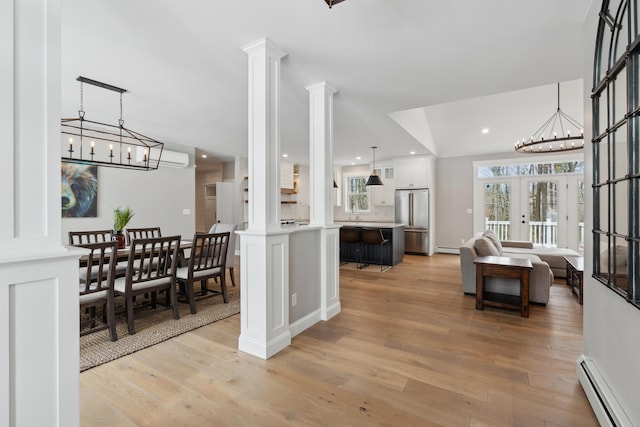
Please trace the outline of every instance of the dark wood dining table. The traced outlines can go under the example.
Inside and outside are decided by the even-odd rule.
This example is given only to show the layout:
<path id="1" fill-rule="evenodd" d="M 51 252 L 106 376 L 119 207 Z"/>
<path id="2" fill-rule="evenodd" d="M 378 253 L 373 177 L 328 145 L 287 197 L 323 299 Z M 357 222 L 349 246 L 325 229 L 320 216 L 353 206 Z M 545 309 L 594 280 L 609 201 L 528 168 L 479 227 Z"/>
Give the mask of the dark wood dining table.
<path id="1" fill-rule="evenodd" d="M 116 257 L 116 261 L 120 262 L 121 261 L 127 261 L 131 250 L 131 246 L 125 246 L 125 248 L 117 249 Z M 192 245 L 192 240 L 180 240 L 179 250 L 180 256 L 183 258 L 184 250 L 191 249 Z M 86 255 L 81 257 L 80 258 L 80 266 L 86 266 L 88 256 Z"/>

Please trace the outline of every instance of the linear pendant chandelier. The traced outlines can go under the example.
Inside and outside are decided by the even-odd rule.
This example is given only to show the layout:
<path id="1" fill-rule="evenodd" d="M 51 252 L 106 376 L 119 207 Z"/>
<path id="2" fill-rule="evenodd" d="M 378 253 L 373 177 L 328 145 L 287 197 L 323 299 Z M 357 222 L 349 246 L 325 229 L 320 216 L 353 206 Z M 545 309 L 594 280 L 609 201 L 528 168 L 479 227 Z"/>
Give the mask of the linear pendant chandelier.
<path id="1" fill-rule="evenodd" d="M 125 127 L 122 115 L 122 94 L 128 90 L 80 76 L 76 79 L 80 82 L 80 109 L 78 118 L 63 118 L 61 122 L 62 144 L 62 162 L 149 171 L 157 169 L 164 147 L 163 143 Z M 83 102 L 83 88 L 84 83 L 120 93 L 120 117 L 117 125 L 98 122 L 86 119 Z"/>
<path id="2" fill-rule="evenodd" d="M 557 83 L 557 111 L 527 140 L 523 139 L 515 142 L 514 147 L 515 151 L 522 153 L 543 153 L 567 151 L 582 149 L 584 146 L 583 126 L 577 121 L 562 111 L 560 107 L 560 83 Z"/>

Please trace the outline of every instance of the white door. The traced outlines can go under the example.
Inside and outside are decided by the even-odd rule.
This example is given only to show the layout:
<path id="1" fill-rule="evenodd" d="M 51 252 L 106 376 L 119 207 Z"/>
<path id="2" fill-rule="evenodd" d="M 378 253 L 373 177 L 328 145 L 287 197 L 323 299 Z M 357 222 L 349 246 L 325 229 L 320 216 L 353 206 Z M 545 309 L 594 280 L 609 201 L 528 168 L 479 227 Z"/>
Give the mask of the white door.
<path id="1" fill-rule="evenodd" d="M 481 205 L 476 207 L 476 230 L 492 229 L 502 240 L 520 240 L 531 241 L 536 247 L 566 247 L 579 251 L 584 251 L 584 178 L 579 175 L 557 175 L 551 176 L 504 177 L 481 180 L 481 199 Z"/>
<path id="2" fill-rule="evenodd" d="M 547 177 L 537 176 L 535 177 L 522 177 L 520 187 L 520 197 L 519 228 L 520 240 L 532 241 L 536 247 L 567 247 L 567 201 L 566 176 L 559 176 Z"/>
<path id="3" fill-rule="evenodd" d="M 233 212 L 234 194 L 234 184 L 231 182 L 216 182 L 216 207 L 217 221 L 218 223 L 233 224 L 235 223 Z"/>

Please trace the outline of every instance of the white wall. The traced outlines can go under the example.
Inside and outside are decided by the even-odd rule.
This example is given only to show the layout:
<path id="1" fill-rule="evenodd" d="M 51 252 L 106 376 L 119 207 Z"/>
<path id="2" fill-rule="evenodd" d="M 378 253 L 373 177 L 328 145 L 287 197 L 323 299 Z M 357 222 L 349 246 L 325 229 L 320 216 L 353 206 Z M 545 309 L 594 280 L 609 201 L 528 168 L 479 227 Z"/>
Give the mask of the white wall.
<path id="1" fill-rule="evenodd" d="M 591 360 L 606 383 L 601 385 L 608 388 L 623 408 L 632 425 L 640 425 L 640 403 L 638 391 L 640 387 L 640 371 L 637 366 L 640 359 L 640 310 L 632 306 L 619 296 L 594 280 L 590 275 L 593 270 L 592 261 L 593 246 L 590 236 L 585 236 L 586 244 L 585 254 L 584 293 L 583 315 L 584 319 L 584 355 Z M 584 65 L 584 118 L 585 140 L 589 141 L 592 137 L 591 129 L 592 123 L 590 98 L 593 81 L 593 60 L 598 13 L 601 6 L 601 2 L 594 2 L 586 18 L 584 29 L 583 61 Z M 591 230 L 593 225 L 592 216 L 593 201 L 591 192 L 585 192 L 585 230 Z M 590 149 L 585 149 L 585 188 L 590 188 L 592 184 L 592 153 Z"/>
<path id="2" fill-rule="evenodd" d="M 181 169 L 161 167 L 153 171 L 142 171 L 102 167 L 98 167 L 98 216 L 94 218 L 62 218 L 62 243 L 68 244 L 68 231 L 77 231 L 99 229 L 111 229 L 113 225 L 112 215 L 114 208 L 129 206 L 134 210 L 135 214 L 128 226 L 132 227 L 151 227 L 160 226 L 163 236 L 180 235 L 187 240 L 193 236 L 195 229 L 195 174 L 193 166 Z M 192 160 L 195 152 L 191 149 L 189 153 Z M 184 209 L 189 210 L 190 214 L 183 214 Z M 180 150 L 186 152 L 187 148 Z"/>
<path id="3" fill-rule="evenodd" d="M 473 156 L 446 158 L 437 159 L 437 168 L 435 206 L 435 241 L 436 248 L 456 249 L 460 247 L 462 239 L 467 240 L 473 235 L 473 213 L 467 213 L 467 209 L 473 209 L 473 161 L 500 159 L 517 157 L 516 153 L 512 151 L 510 144 L 504 144 L 510 151 L 502 153 L 479 156 Z"/>

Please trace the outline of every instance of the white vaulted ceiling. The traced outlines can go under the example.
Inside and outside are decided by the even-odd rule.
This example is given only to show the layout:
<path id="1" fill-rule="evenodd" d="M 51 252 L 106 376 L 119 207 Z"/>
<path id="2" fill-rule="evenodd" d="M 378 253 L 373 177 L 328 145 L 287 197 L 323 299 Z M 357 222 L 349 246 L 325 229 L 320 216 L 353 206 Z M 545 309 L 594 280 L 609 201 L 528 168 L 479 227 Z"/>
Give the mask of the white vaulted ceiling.
<path id="1" fill-rule="evenodd" d="M 410 153 L 434 153 L 442 157 L 510 151 L 516 138 L 526 137 L 555 111 L 555 83 L 570 81 L 563 88 L 562 108 L 581 122 L 582 88 L 581 71 L 583 42 L 580 25 L 592 0 L 451 0 L 348 0 L 329 9 L 323 0 L 267 0 L 200 1 L 119 0 L 103 1 L 63 0 L 62 117 L 76 116 L 79 103 L 79 85 L 75 78 L 81 75 L 130 90 L 124 97 L 124 119 L 129 127 L 160 140 L 192 146 L 222 158 L 247 155 L 247 61 L 241 47 L 266 35 L 287 54 L 282 63 L 281 122 L 282 149 L 295 162 L 308 163 L 308 93 L 304 87 L 325 80 L 339 91 L 334 100 L 334 157 L 337 164 L 350 164 L 358 154 L 369 162 L 372 144 L 378 146 L 377 160 Z M 116 122 L 120 109 L 116 93 L 85 86 L 84 103 L 88 118 Z M 479 134 L 482 127 L 491 128 L 488 135 Z"/>

